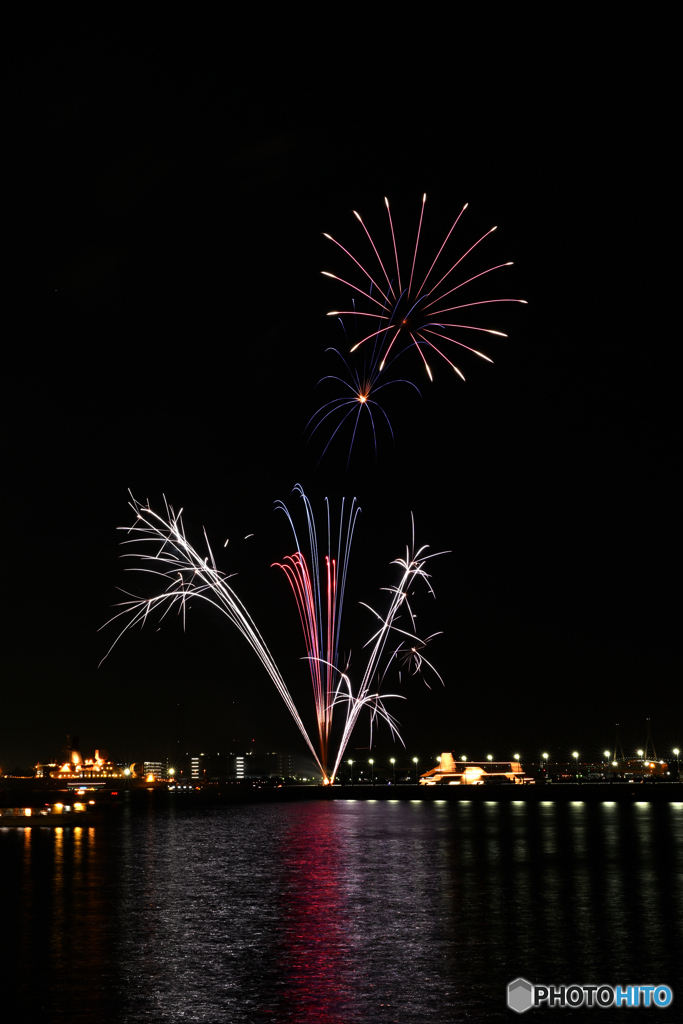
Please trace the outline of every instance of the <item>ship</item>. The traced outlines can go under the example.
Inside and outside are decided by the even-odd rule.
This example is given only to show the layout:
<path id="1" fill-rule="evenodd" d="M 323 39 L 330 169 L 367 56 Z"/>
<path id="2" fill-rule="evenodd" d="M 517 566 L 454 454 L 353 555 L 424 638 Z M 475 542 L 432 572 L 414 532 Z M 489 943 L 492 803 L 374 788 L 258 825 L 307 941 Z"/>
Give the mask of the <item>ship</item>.
<path id="1" fill-rule="evenodd" d="M 419 779 L 419 784 L 428 786 L 442 785 L 533 784 L 535 780 L 526 774 L 522 766 L 518 760 L 499 762 L 488 761 L 484 762 L 456 762 L 451 752 L 442 752 L 438 766 L 422 774 Z"/>

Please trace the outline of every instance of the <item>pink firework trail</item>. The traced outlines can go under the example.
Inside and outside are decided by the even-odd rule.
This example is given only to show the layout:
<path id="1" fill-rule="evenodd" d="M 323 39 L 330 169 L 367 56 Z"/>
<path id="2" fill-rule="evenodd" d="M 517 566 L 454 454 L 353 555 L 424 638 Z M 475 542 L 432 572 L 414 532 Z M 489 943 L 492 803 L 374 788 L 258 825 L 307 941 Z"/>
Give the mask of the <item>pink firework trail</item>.
<path id="1" fill-rule="evenodd" d="M 335 546 L 332 539 L 329 502 L 327 502 L 327 550 L 321 562 L 315 520 L 310 502 L 299 484 L 295 489 L 303 501 L 307 523 L 310 566 L 301 550 L 293 519 L 284 503 L 277 501 L 276 508 L 284 511 L 290 524 L 298 550 L 275 565 L 283 570 L 293 591 L 300 617 L 311 675 L 319 738 L 320 754 L 324 777 L 328 778 L 328 764 L 334 699 L 337 682 L 339 637 L 349 558 L 355 525 L 360 510 L 353 498 L 346 517 L 342 500 L 339 531 Z"/>
<path id="2" fill-rule="evenodd" d="M 389 202 L 384 198 L 391 232 L 395 269 L 395 287 L 371 235 L 359 214 L 353 211 L 364 230 L 382 274 L 375 272 L 380 285 L 360 261 L 330 235 L 324 234 L 350 258 L 369 283 L 363 288 L 333 273 L 323 271 L 324 275 L 338 281 L 367 298 L 372 305 L 366 316 L 371 330 L 352 347 L 352 352 L 372 339 L 379 341 L 381 352 L 379 371 L 383 370 L 390 354 L 414 346 L 420 355 L 430 380 L 434 378 L 425 353 L 432 351 L 445 360 L 464 381 L 463 373 L 445 353 L 453 345 L 492 363 L 491 358 L 454 335 L 452 331 L 475 331 L 507 338 L 501 331 L 467 324 L 444 323 L 443 316 L 458 310 L 505 302 L 527 303 L 521 299 L 498 298 L 443 307 L 447 297 L 476 280 L 511 263 L 495 265 L 454 284 L 451 275 L 460 265 L 496 228 L 491 228 L 466 250 L 434 284 L 428 284 L 438 261 L 468 205 L 463 206 L 420 285 L 416 286 L 415 271 L 426 198 L 424 194 L 407 286 L 403 288 L 397 243 Z M 342 316 L 357 315 L 355 310 L 334 310 L 327 315 Z"/>

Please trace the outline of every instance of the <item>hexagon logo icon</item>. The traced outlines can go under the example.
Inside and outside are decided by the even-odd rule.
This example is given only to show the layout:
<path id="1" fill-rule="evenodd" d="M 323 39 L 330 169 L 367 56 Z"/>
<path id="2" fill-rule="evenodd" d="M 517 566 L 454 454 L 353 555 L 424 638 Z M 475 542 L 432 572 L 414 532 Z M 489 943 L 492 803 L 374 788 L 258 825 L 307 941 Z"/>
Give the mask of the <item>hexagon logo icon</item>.
<path id="1" fill-rule="evenodd" d="M 507 1004 L 509 1008 L 518 1013 L 523 1013 L 532 1007 L 533 1003 L 533 987 L 530 982 L 523 978 L 518 978 L 508 984 L 507 997 Z"/>

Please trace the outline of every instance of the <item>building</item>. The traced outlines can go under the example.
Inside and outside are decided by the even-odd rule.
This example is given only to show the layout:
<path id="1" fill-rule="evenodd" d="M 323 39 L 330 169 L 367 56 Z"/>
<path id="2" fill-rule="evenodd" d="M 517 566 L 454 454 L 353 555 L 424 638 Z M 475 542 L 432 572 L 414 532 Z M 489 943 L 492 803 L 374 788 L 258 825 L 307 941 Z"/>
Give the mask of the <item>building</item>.
<path id="1" fill-rule="evenodd" d="M 188 773 L 185 777 L 194 782 L 224 780 L 241 781 L 249 779 L 281 778 L 285 779 L 293 774 L 290 755 L 274 752 L 248 752 L 203 753 L 187 757 Z"/>

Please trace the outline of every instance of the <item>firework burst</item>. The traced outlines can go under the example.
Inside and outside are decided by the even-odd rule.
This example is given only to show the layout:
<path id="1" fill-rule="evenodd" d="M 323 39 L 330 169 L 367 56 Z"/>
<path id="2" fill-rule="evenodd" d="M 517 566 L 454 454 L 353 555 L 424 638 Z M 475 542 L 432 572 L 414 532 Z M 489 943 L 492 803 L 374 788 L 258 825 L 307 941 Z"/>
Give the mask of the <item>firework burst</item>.
<path id="1" fill-rule="evenodd" d="M 380 717 L 388 723 L 393 733 L 398 736 L 396 721 L 387 711 L 379 687 L 391 662 L 406 655 L 408 647 L 422 647 L 426 642 L 414 633 L 414 619 L 408 597 L 416 580 L 430 580 L 424 566 L 431 557 L 425 548 L 407 547 L 405 558 L 391 563 L 401 568 L 398 583 L 388 589 L 392 599 L 385 615 L 367 606 L 379 624 L 368 643 L 365 669 L 355 692 L 347 665 L 343 671 L 339 668 L 339 639 L 351 541 L 359 509 L 353 499 L 346 514 L 343 503 L 339 527 L 333 540 L 329 504 L 327 508 L 327 552 L 322 560 L 319 556 L 318 537 L 312 508 L 300 485 L 296 489 L 305 505 L 310 555 L 302 554 L 292 516 L 282 502 L 276 504 L 289 518 L 298 550 L 278 564 L 289 580 L 299 609 L 311 673 L 318 730 L 319 752 L 313 742 L 275 660 L 251 616 L 229 582 L 230 577 L 218 569 L 205 532 L 207 554 L 203 557 L 187 540 L 181 512 L 165 502 L 165 515 L 159 515 L 149 505 L 130 500 L 136 521 L 126 529 L 125 545 L 135 548 L 126 555 L 140 563 L 127 571 L 148 573 L 162 583 L 161 591 L 149 598 L 127 592 L 120 611 L 108 621 L 127 620 L 105 657 L 128 630 L 145 624 L 152 614 L 160 612 L 163 619 L 174 607 L 185 621 L 185 611 L 191 599 L 203 600 L 223 614 L 251 646 L 284 701 L 321 772 L 325 783 L 333 782 L 348 741 L 363 709 L 370 709 L 372 727 Z M 345 706 L 344 722 L 336 755 L 329 754 L 334 707 Z M 407 610 L 410 629 L 398 624 L 403 610 Z M 396 647 L 389 642 L 393 635 L 401 637 Z"/>
<path id="2" fill-rule="evenodd" d="M 421 209 L 415 244 L 410 265 L 401 266 L 389 201 L 385 200 L 391 234 L 394 259 L 390 275 L 370 233 L 359 214 L 353 211 L 363 229 L 372 248 L 378 266 L 373 275 L 351 252 L 329 235 L 324 235 L 348 256 L 362 274 L 363 287 L 327 271 L 323 271 L 324 275 L 340 282 L 369 301 L 369 310 L 361 314 L 354 309 L 332 311 L 327 315 L 339 317 L 363 315 L 369 331 L 353 345 L 352 352 L 371 341 L 379 345 L 380 354 L 379 371 L 383 370 L 390 355 L 403 352 L 412 346 L 418 351 L 430 380 L 434 378 L 426 356 L 432 352 L 444 359 L 464 381 L 464 374 L 446 353 L 454 354 L 453 346 L 492 363 L 491 358 L 464 341 L 462 332 L 479 332 L 502 337 L 508 336 L 497 330 L 452 321 L 461 318 L 460 311 L 503 302 L 526 303 L 520 299 L 499 298 L 461 303 L 454 301 L 454 293 L 490 273 L 513 263 L 498 264 L 461 280 L 451 276 L 463 262 L 496 228 L 491 228 L 475 242 L 437 279 L 436 265 L 468 205 L 463 206 L 423 279 L 415 276 L 418 251 L 426 198 L 424 194 Z"/>
<path id="3" fill-rule="evenodd" d="M 348 360 L 335 348 L 325 350 L 335 354 L 342 363 L 344 376 L 329 374 L 319 380 L 318 386 L 327 380 L 341 386 L 341 395 L 327 402 L 314 413 L 305 428 L 309 433 L 309 442 L 324 425 L 333 428 L 318 462 L 322 461 L 334 439 L 346 424 L 351 425 L 351 437 L 347 459 L 348 468 L 362 416 L 366 417 L 372 432 L 375 455 L 377 459 L 377 429 L 376 418 L 386 425 L 393 441 L 394 436 L 389 416 L 377 398 L 381 391 L 391 385 L 401 383 L 407 384 L 420 394 L 419 390 L 412 382 L 402 379 L 389 380 L 379 368 L 379 361 L 375 352 L 368 364 L 359 369 Z"/>

